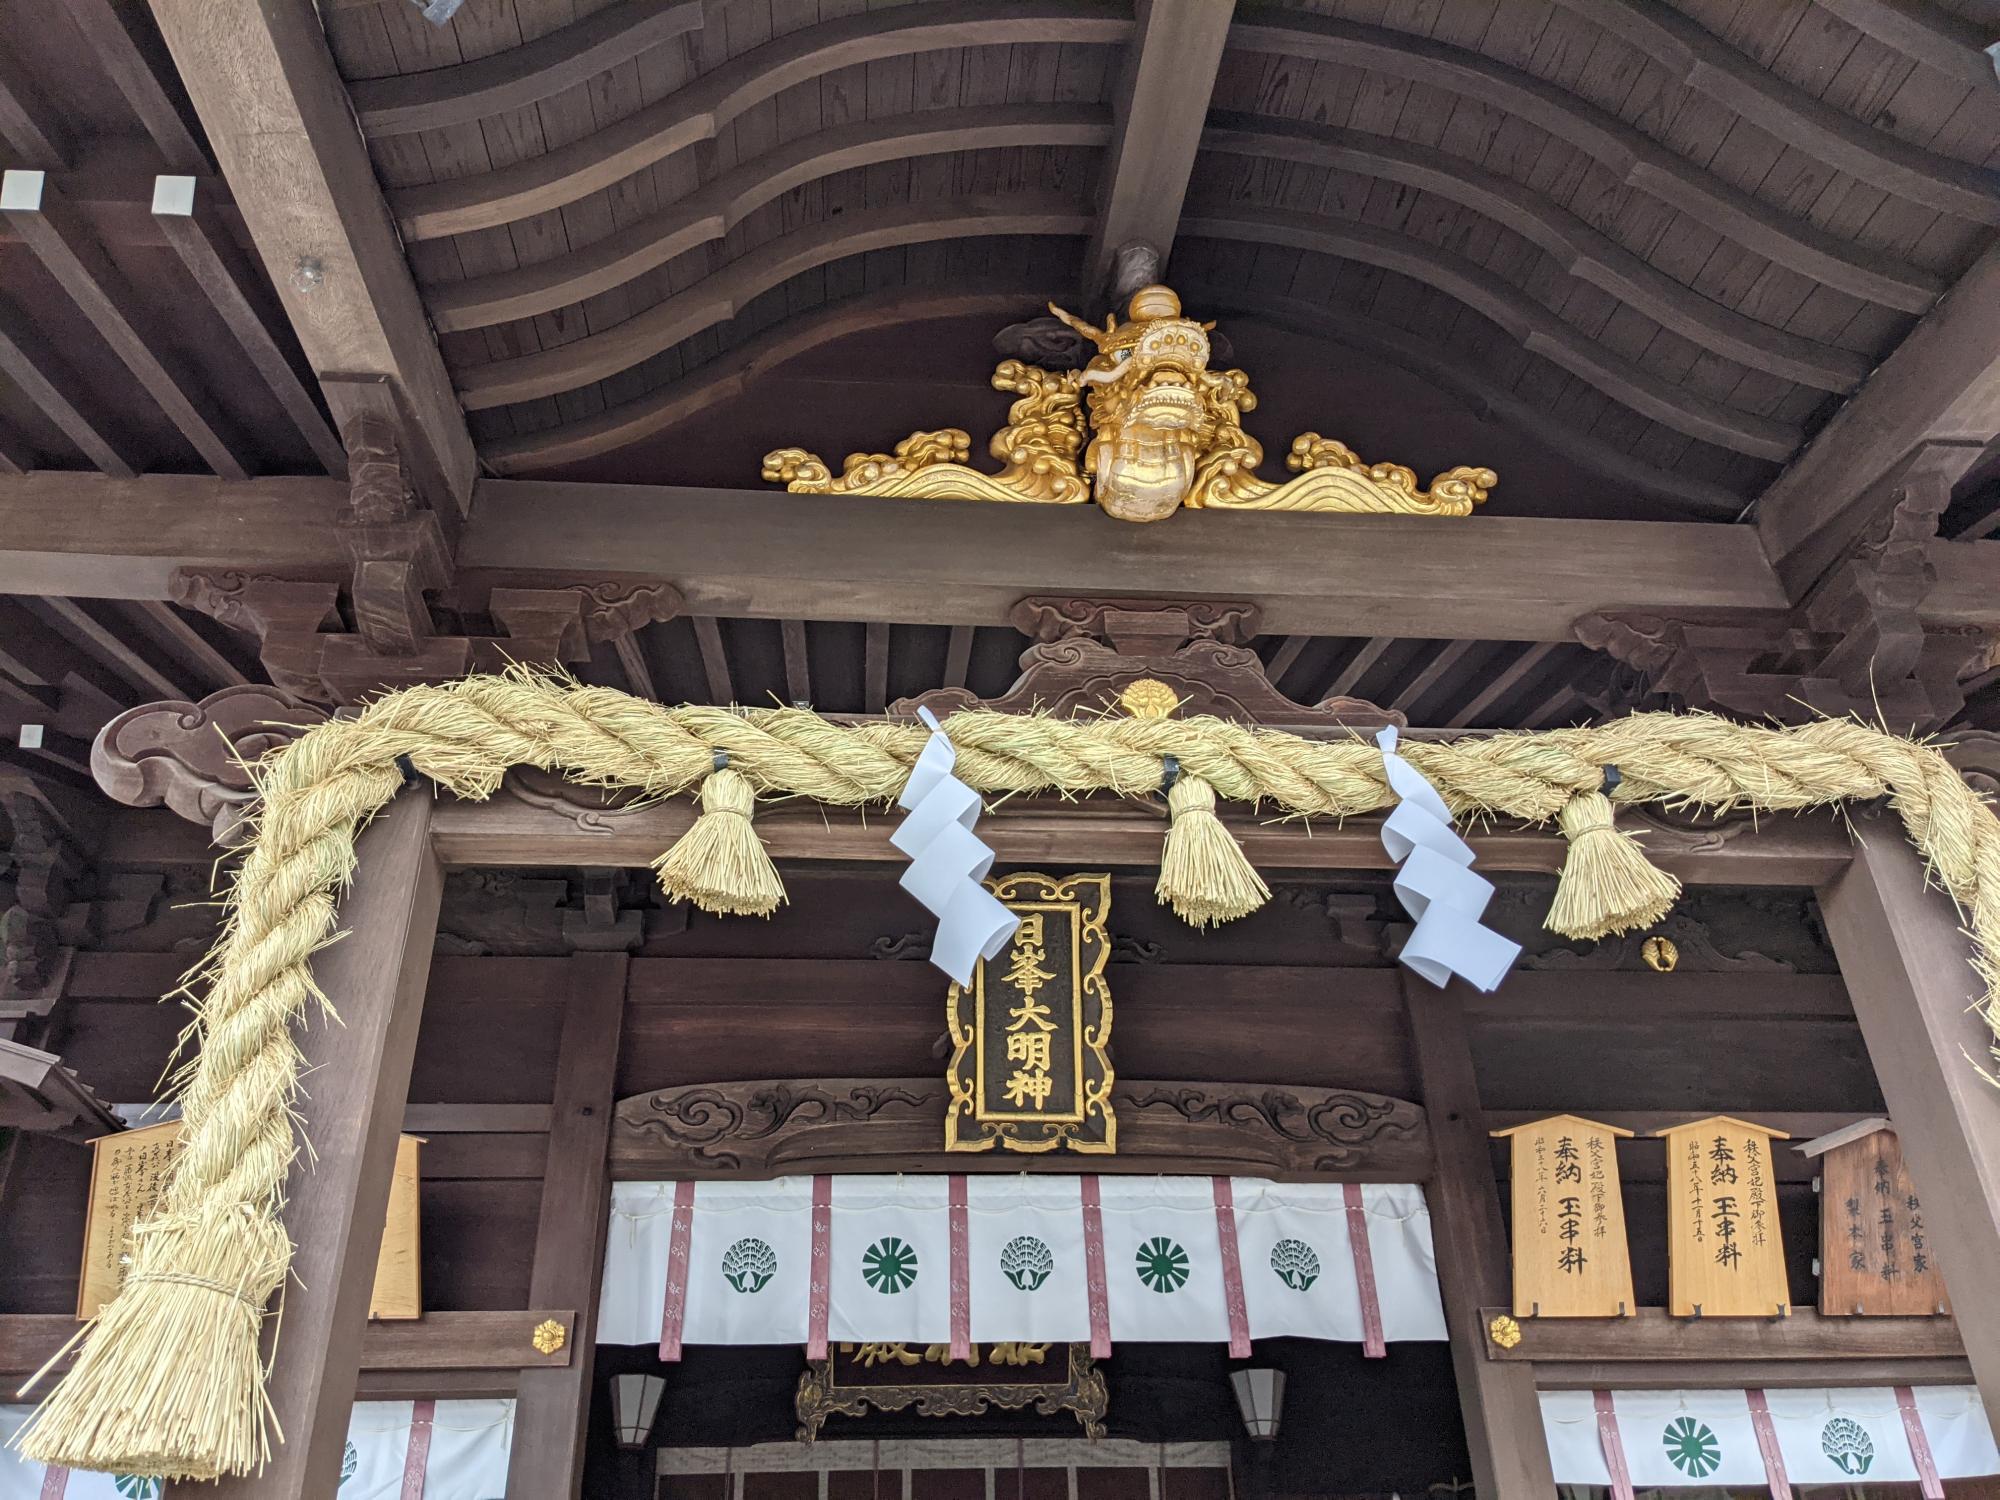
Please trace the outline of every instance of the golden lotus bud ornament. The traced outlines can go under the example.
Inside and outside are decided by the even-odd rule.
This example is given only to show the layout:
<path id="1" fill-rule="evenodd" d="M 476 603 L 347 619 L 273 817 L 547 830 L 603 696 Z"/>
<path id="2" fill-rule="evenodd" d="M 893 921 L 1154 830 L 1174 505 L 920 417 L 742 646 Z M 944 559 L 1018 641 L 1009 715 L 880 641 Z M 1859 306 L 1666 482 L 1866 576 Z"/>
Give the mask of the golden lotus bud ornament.
<path id="1" fill-rule="evenodd" d="M 996 368 L 991 384 L 1018 397 L 988 448 L 1002 468 L 992 475 L 967 464 L 972 439 L 960 428 L 913 432 L 889 453 L 854 453 L 837 477 L 819 456 L 799 448 L 776 449 L 764 456 L 763 477 L 800 493 L 1068 504 L 1093 503 L 1122 521 L 1155 522 L 1183 509 L 1276 510 L 1468 516 L 1499 480 L 1491 468 L 1456 466 L 1420 488 L 1414 471 L 1396 464 L 1368 464 L 1344 444 L 1309 431 L 1293 441 L 1285 463 L 1298 477 L 1277 483 L 1257 477 L 1264 450 L 1240 425 L 1257 403 L 1245 371 L 1209 369 L 1212 324 L 1186 318 L 1176 292 L 1154 284 L 1132 294 L 1123 321 L 1112 315 L 1101 328 L 1051 305 L 1050 312 L 1096 350 L 1082 370 L 1050 371 L 1009 358 Z"/>

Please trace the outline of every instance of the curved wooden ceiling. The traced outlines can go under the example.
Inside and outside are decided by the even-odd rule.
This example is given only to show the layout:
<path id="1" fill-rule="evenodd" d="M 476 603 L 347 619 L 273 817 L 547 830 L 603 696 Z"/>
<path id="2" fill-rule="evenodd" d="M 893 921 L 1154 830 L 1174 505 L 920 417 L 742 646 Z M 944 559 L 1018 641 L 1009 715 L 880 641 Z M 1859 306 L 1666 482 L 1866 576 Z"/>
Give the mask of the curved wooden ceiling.
<path id="1" fill-rule="evenodd" d="M 1212 92 L 1169 272 L 1199 312 L 1272 320 L 1417 371 L 1605 478 L 1607 514 L 1733 515 L 1987 244 L 2000 217 L 2000 91 L 1961 4 L 1934 0 L 1490 0 L 1239 5 Z M 612 455 L 722 401 L 776 361 L 863 327 L 1078 295 L 1083 243 L 1099 222 L 1121 78 L 1137 29 L 1126 0 L 929 0 L 870 9 L 858 0 L 476 0 L 438 30 L 405 5 L 347 5 L 327 15 L 333 42 L 486 464 L 511 474 Z M 925 414 L 862 414 L 853 441 L 886 445 Z"/>

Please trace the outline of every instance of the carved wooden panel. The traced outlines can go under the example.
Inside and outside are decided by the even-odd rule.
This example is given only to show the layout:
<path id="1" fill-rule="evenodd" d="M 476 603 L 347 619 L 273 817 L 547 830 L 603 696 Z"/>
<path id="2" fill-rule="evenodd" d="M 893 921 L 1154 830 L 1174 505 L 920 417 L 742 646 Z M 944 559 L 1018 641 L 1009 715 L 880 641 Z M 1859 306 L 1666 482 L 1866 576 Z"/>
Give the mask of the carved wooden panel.
<path id="1" fill-rule="evenodd" d="M 1077 1171 L 1076 1162 L 1049 1158 L 948 1155 L 940 1149 L 948 1090 L 942 1079 L 821 1079 L 794 1081 L 767 1080 L 682 1087 L 632 1096 L 617 1104 L 610 1149 L 613 1176 L 627 1180 L 773 1176 L 834 1171 Z M 1090 1161 L 1091 1172 L 1235 1174 L 1293 1180 L 1422 1181 L 1430 1175 L 1431 1149 L 1425 1112 L 1412 1102 L 1360 1091 L 1240 1084 L 1206 1084 L 1121 1080 L 1111 1094 L 1120 1122 L 1119 1151 Z"/>
<path id="2" fill-rule="evenodd" d="M 1020 675 L 1002 696 L 982 700 L 965 688 L 941 688 L 892 704 L 893 713 L 911 713 L 924 706 L 941 715 L 963 708 L 982 707 L 1001 712 L 1045 711 L 1062 716 L 1114 707 L 1123 689 L 1142 677 L 1162 682 L 1178 696 L 1182 716 L 1205 715 L 1298 730 L 1405 725 L 1405 716 L 1356 698 L 1333 697 L 1314 705 L 1299 704 L 1277 691 L 1257 654 L 1246 646 L 1259 632 L 1257 609 L 1249 604 L 1223 602 L 1031 597 L 1014 606 L 1010 623 L 1035 641 L 1020 657 Z"/>

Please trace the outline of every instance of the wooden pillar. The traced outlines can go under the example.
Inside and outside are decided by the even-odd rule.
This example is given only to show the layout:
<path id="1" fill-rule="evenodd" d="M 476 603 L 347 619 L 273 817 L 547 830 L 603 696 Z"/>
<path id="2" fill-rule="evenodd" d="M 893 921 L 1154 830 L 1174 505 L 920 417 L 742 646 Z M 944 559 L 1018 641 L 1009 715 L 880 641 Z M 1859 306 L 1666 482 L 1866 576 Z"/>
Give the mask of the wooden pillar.
<path id="1" fill-rule="evenodd" d="M 300 1036 L 307 1077 L 297 1112 L 311 1153 L 301 1153 L 288 1178 L 284 1225 L 297 1247 L 269 1384 L 275 1418 L 284 1435 L 268 1468 L 259 1476 L 168 1486 L 172 1500 L 335 1500 L 360 1361 L 361 1348 L 435 936 L 442 878 L 429 838 L 432 793 L 427 786 L 402 793 L 360 836 L 354 885 L 338 914 L 345 936 L 313 958 L 314 975 L 341 1019 L 336 1023 L 315 1015 Z"/>
<path id="2" fill-rule="evenodd" d="M 507 1488 L 507 1500 L 573 1500 L 580 1494 L 586 1425 L 592 1388 L 596 1318 L 608 1215 L 609 1187 L 607 1155 L 629 961 L 624 954 L 593 954 L 570 959 L 564 981 L 567 994 L 559 1049 L 549 1146 L 531 1275 L 530 1306 L 574 1307 L 570 1364 L 559 1368 L 529 1368 L 521 1373 Z"/>
<path id="3" fill-rule="evenodd" d="M 1404 972 L 1402 982 L 1418 1076 L 1436 1153 L 1435 1175 L 1426 1186 L 1441 1293 L 1451 1340 L 1451 1353 L 1477 1490 L 1481 1500 L 1547 1500 L 1556 1490 L 1531 1363 L 1488 1360 L 1482 1308 L 1509 1304 L 1509 1252 L 1489 1141 L 1470 1054 L 1461 982 L 1441 991 Z"/>
<path id="4" fill-rule="evenodd" d="M 1992 1033 L 1971 1006 L 1981 993 L 1958 912 L 1942 892 L 1927 887 L 1923 862 L 1894 813 L 1876 812 L 1855 819 L 1855 859 L 1845 872 L 1820 889 L 1821 908 L 1888 1110 L 1924 1206 L 1963 1342 L 1993 1427 L 2000 1432 L 2000 1089 L 1974 1070 L 1993 1070 Z"/>

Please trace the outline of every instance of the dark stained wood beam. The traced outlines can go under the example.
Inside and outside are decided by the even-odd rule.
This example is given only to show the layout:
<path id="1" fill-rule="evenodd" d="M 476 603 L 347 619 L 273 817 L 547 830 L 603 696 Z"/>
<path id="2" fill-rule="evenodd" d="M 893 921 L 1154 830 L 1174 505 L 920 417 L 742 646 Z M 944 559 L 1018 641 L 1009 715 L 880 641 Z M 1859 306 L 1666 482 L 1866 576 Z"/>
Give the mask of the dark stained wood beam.
<path id="1" fill-rule="evenodd" d="M 404 448 L 418 454 L 411 470 L 443 486 L 447 493 L 426 495 L 434 509 L 468 508 L 478 460 L 362 139 L 354 127 L 351 104 L 311 0 L 152 0 L 152 8 L 253 238 L 318 377 L 371 377 L 389 381 L 404 419 Z M 350 420 L 338 383 L 326 386 L 337 427 Z"/>
<path id="2" fill-rule="evenodd" d="M 1992 57 L 1984 50 L 1995 38 L 1970 19 L 1947 12 L 1929 0 L 1820 0 L 1821 5 L 1855 28 L 1962 85 L 1991 92 L 2000 86 Z"/>
<path id="3" fill-rule="evenodd" d="M 88 45 L 93 67 L 108 74 L 159 150 L 169 172 L 202 172 L 208 167 L 207 155 L 181 103 L 182 93 L 170 70 L 159 67 L 134 35 L 113 0 L 61 0 L 71 20 Z"/>
<path id="4" fill-rule="evenodd" d="M 1350 695 L 1355 692 L 1360 681 L 1395 643 L 1395 636 L 1378 636 L 1362 640 L 1354 653 L 1334 675 L 1321 695 L 1322 699 Z"/>
<path id="5" fill-rule="evenodd" d="M 18 164 L 35 169 L 51 170 L 63 167 L 73 149 L 62 121 L 48 103 L 37 85 L 8 57 L 0 53 L 0 140 L 6 143 Z"/>
<path id="6" fill-rule="evenodd" d="M 0 530 L 0 593 L 153 600 L 171 599 L 170 575 L 179 567 L 234 569 L 283 575 L 341 577 L 349 570 L 337 517 L 349 502 L 346 482 L 333 479 L 261 479 L 245 486 L 202 476 L 152 476 L 130 479 L 40 471 L 6 483 L 3 501 L 8 524 Z"/>
<path id="7" fill-rule="evenodd" d="M 460 234 L 492 227 L 560 208 L 701 142 L 713 139 L 735 119 L 788 88 L 842 69 L 919 53 L 1020 43 L 1102 45 L 1124 41 L 1134 29 L 1129 6 L 1108 0 L 942 0 L 919 10 L 885 9 L 851 15 L 803 27 L 743 52 L 617 123 L 552 150 L 488 172 L 400 190 L 391 199 L 398 218 L 411 239 Z M 356 95 L 366 101 L 366 85 Z"/>
<path id="8" fill-rule="evenodd" d="M 1877 810 L 1855 819 L 1855 857 L 1847 869 L 1819 890 L 1820 903 L 1886 1105 L 1929 1219 L 1965 1348 L 1991 1421 L 2000 1428 L 2000 1301 L 1990 1285 L 2000 1274 L 2000 1090 L 1979 1070 L 1993 1067 L 1993 1035 L 1977 1009 L 1983 990 L 1971 965 L 1959 915 L 1946 895 L 1930 887 L 1922 858 L 1907 839 L 1898 820 Z"/>
<path id="9" fill-rule="evenodd" d="M 1575 615 L 1592 610 L 1781 610 L 1783 597 L 1750 528 L 1683 523 L 1184 512 L 1155 525 L 1130 526 L 1089 507 L 997 505 L 556 481 L 483 481 L 455 560 L 477 582 L 569 587 L 579 578 L 667 580 L 683 591 L 691 616 L 965 625 L 1000 624 L 1023 595 L 1235 598 L 1254 577 L 1265 628 L 1280 634 L 1568 642 Z M 0 592 L 133 599 L 170 599 L 169 576 L 177 566 L 341 579 L 350 568 L 337 516 L 348 500 L 346 484 L 330 478 L 264 478 L 241 484 L 188 476 L 108 477 L 43 471 L 6 481 L 7 528 L 0 532 Z M 1988 628 L 2000 623 L 2000 542 L 1948 542 L 1930 549 L 1938 577 L 1922 609 L 1927 623 Z M 993 558 L 1030 560 L 1013 577 Z"/>
<path id="10" fill-rule="evenodd" d="M 132 479 L 137 472 L 124 449 L 127 440 L 93 394 L 37 332 L 7 307 L 0 306 L 0 369 L 101 473 L 122 479 Z"/>
<path id="11" fill-rule="evenodd" d="M 809 704 L 812 698 L 807 628 L 803 621 L 788 619 L 781 621 L 781 645 L 788 703 Z"/>
<path id="12" fill-rule="evenodd" d="M 1794 1388 L 1968 1385 L 1973 1381 L 1971 1366 L 1964 1358 L 1880 1358 L 1845 1360 L 1830 1366 L 1823 1358 L 1772 1360 L 1563 1361 L 1533 1365 L 1538 1390 L 1576 1390 L 1787 1389 Z"/>
<path id="13" fill-rule="evenodd" d="M 232 661 L 207 641 L 170 603 L 142 599 L 123 605 L 135 620 L 138 629 L 197 679 L 202 680 L 216 688 L 245 684 L 250 680 Z"/>
<path id="14" fill-rule="evenodd" d="M 1810 1307 L 1796 1307 L 1783 1319 L 1674 1318 L 1662 1308 L 1638 1308 L 1632 1317 L 1602 1320 L 1522 1319 L 1522 1342 L 1507 1350 L 1482 1337 L 1487 1359 L 1497 1362 L 1532 1362 L 1729 1360 L 1751 1362 L 1787 1359 L 1841 1361 L 1879 1359 L 1953 1359 L 1963 1357 L 1964 1347 L 1953 1318 L 1876 1318 L 1823 1316 Z M 1487 1317 L 1508 1311 L 1503 1299 L 1484 1310 Z"/>
<path id="15" fill-rule="evenodd" d="M 726 650 L 721 637 L 718 621 L 711 615 L 690 616 L 690 624 L 694 632 L 711 701 L 717 705 L 728 705 L 734 701 L 734 692 Z"/>
<path id="16" fill-rule="evenodd" d="M 889 664 L 890 626 L 885 622 L 870 622 L 864 627 L 863 698 L 864 712 L 881 713 L 886 707 Z"/>
<path id="17" fill-rule="evenodd" d="M 1555 1492 L 1552 1469 L 1531 1367 L 1488 1361 L 1485 1309 L 1507 1298 L 1509 1250 L 1470 1049 L 1459 982 L 1440 992 L 1404 971 L 1400 977 L 1421 1094 L 1431 1125 L 1436 1168 L 1425 1192 L 1431 1206 L 1439 1286 L 1449 1330 L 1451 1354 L 1478 1494 L 1504 1500 L 1542 1500 Z"/>
<path id="18" fill-rule="evenodd" d="M 511 800 L 477 804 L 441 800 L 434 815 L 434 834 L 441 856 L 452 865 L 648 865 L 693 823 L 696 811 L 686 798 L 597 816 L 581 828 L 571 809 L 538 807 Z M 1157 867 L 1162 820 L 1150 809 L 1104 801 L 1078 806 L 1015 797 L 995 807 L 980 823 L 980 836 L 1006 861 Z M 1714 848 L 1671 846 L 1660 836 L 1651 837 L 1649 859 L 1689 884 L 1812 885 L 1834 878 L 1852 857 L 1844 827 L 1830 815 L 1781 820 Z M 1269 822 L 1244 809 L 1224 808 L 1223 820 L 1253 863 L 1261 869 L 1391 869 L 1373 816 L 1350 819 L 1338 829 Z M 895 824 L 854 811 L 789 801 L 758 810 L 758 831 L 774 859 L 873 861 L 902 859 L 888 840 Z M 1556 874 L 1567 847 L 1556 832 L 1510 829 L 1467 834 L 1482 870 Z"/>
<path id="19" fill-rule="evenodd" d="M 257 277 L 211 207 L 199 198 L 202 187 L 220 187 L 191 177 L 163 177 L 157 180 L 152 212 L 162 232 L 202 292 L 251 361 L 263 381 L 329 474 L 347 475 L 346 451 L 274 329 L 283 312 L 271 306 Z"/>
<path id="20" fill-rule="evenodd" d="M 1937 307 L 1910 333 L 1756 501 L 1756 528 L 1791 601 L 1797 601 L 1841 555 L 1900 500 L 1899 482 L 1951 484 L 1971 466 L 2000 431 L 2000 246 L 1982 256 Z"/>
<path id="21" fill-rule="evenodd" d="M 532 1331 L 541 1321 L 553 1318 L 569 1327 L 576 1314 L 566 1306 L 525 1310 L 427 1312 L 420 1321 L 368 1322 L 362 1341 L 361 1368 L 365 1372 L 430 1374 L 451 1371 L 559 1368 L 568 1365 L 574 1352 L 569 1346 L 553 1355 L 540 1355 L 531 1344 Z M 76 1335 L 76 1319 L 66 1314 L 0 1314 L 0 1379 L 13 1380 L 34 1373 Z"/>
<path id="22" fill-rule="evenodd" d="M 1113 136 L 1100 168 L 1097 215 L 1084 258 L 1085 301 L 1093 303 L 1108 291 L 1118 253 L 1126 244 L 1146 244 L 1165 266 L 1172 249 L 1234 9 L 1234 0 L 1185 5 L 1179 0 L 1137 0 L 1137 30 L 1128 46 L 1113 106 Z"/>
<path id="23" fill-rule="evenodd" d="M 145 314 L 146 302 L 109 260 L 92 233 L 39 172 L 9 171 L 0 182 L 0 210 L 42 266 L 70 297 L 146 393 L 216 474 L 237 480 L 250 476 L 233 437 L 212 417 L 216 404 L 185 362 L 172 340 Z"/>
<path id="24" fill-rule="evenodd" d="M 29 607 L 48 616 L 57 628 L 89 656 L 95 657 L 140 690 L 140 694 L 186 701 L 196 696 L 161 672 L 118 633 L 97 620 L 78 601 L 57 595 L 29 601 Z"/>
<path id="25" fill-rule="evenodd" d="M 432 954 L 443 875 L 429 838 L 432 794 L 427 786 L 398 797 L 360 836 L 354 884 L 339 911 L 339 925 L 350 935 L 316 957 L 314 978 L 339 1007 L 339 1024 L 322 1020 L 299 1031 L 311 1084 L 297 1103 L 298 1127 L 314 1148 L 295 1161 L 285 1195 L 284 1226 L 297 1247 L 267 1388 L 274 1419 L 284 1438 L 262 1474 L 208 1485 L 169 1484 L 172 1500 L 270 1500 L 274 1497 L 330 1496 L 336 1487 L 361 1361 L 369 1302 Z"/>
<path id="26" fill-rule="evenodd" d="M 1429 659 L 1397 692 L 1388 707 L 1393 710 L 1407 713 L 1432 689 L 1443 675 L 1457 665 L 1467 652 L 1479 643 L 1468 638 L 1440 643 Z"/>
<path id="27" fill-rule="evenodd" d="M 1266 676 L 1274 684 L 1280 681 L 1296 662 L 1304 650 L 1311 644 L 1313 637 L 1305 635 L 1291 635 L 1284 638 L 1266 665 Z"/>
<path id="28" fill-rule="evenodd" d="M 11 424 L 0 425 L 0 475 L 17 476 L 28 472 L 37 466 L 34 452 Z"/>
<path id="29" fill-rule="evenodd" d="M 574 1357 L 562 1367 L 522 1371 L 507 1484 L 509 1500 L 575 1500 L 581 1487 L 585 1431 L 591 1398 L 596 1316 L 608 1218 L 609 1182 L 608 1154 L 629 962 L 624 953 L 574 956 L 565 964 L 563 1021 L 558 1047 L 550 1132 L 530 1280 L 530 1302 L 559 1303 L 578 1309 L 568 1334 Z"/>
<path id="30" fill-rule="evenodd" d="M 1488 672 L 1476 694 L 1447 718 L 1440 727 L 1459 728 L 1475 724 L 1546 661 L 1550 655 L 1562 647 L 1557 643 L 1539 643 L 1522 649 L 1505 665 Z"/>

